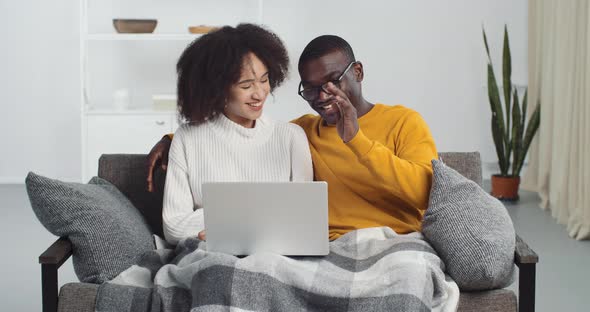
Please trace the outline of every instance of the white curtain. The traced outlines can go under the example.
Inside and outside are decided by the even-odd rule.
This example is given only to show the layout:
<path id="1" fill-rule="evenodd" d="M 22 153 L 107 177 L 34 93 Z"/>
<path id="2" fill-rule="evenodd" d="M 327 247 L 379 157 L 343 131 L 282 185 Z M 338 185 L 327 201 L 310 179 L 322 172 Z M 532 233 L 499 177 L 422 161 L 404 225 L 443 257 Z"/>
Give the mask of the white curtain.
<path id="1" fill-rule="evenodd" d="M 534 107 L 538 100 L 541 104 L 541 118 L 539 131 L 531 146 L 529 165 L 523 178 L 522 188 L 538 192 L 542 199 L 541 208 L 549 209 L 558 222 L 567 226 L 567 231 L 571 237 L 579 240 L 590 239 L 590 160 L 590 14 L 589 0 L 529 0 L 529 107 Z M 534 110 L 529 108 L 529 113 Z"/>

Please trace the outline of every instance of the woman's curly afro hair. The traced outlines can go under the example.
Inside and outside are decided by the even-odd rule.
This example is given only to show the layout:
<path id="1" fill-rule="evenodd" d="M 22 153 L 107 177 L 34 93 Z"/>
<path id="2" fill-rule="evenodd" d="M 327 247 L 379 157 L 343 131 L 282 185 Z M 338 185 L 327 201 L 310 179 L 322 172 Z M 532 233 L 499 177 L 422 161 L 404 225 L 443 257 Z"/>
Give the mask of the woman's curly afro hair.
<path id="1" fill-rule="evenodd" d="M 226 26 L 202 36 L 191 43 L 183 52 L 176 66 L 178 77 L 177 85 L 178 107 L 182 120 L 198 124 L 215 116 L 223 111 L 231 86 L 239 81 L 244 57 L 249 53 L 255 54 L 264 64 L 268 68 L 271 92 L 283 82 L 288 74 L 289 60 L 288 54 L 281 40 L 272 32 L 254 24 L 240 24 L 236 27 Z"/>

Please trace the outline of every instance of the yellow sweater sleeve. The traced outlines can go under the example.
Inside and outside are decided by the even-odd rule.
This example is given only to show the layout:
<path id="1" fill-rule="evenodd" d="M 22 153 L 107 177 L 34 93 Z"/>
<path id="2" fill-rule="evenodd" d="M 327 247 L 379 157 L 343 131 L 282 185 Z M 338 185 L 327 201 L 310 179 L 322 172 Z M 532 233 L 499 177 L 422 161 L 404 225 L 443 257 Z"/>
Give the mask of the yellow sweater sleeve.
<path id="1" fill-rule="evenodd" d="M 368 187 L 394 196 L 412 206 L 422 210 L 427 208 L 432 176 L 431 160 L 438 157 L 434 141 L 427 125 L 418 113 L 414 113 L 406 118 L 400 128 L 394 129 L 395 133 L 390 133 L 394 141 L 394 147 L 389 147 L 368 138 L 360 128 L 356 136 L 346 144 L 354 153 L 362 164 L 367 167 L 369 176 L 361 177 Z M 374 127 L 384 127 L 376 123 Z"/>

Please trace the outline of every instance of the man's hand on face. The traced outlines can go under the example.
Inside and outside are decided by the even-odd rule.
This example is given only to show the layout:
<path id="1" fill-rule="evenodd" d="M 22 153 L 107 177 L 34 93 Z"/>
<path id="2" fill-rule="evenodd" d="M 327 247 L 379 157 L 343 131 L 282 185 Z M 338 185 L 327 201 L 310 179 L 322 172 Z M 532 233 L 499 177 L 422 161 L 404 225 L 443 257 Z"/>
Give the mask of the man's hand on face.
<path id="1" fill-rule="evenodd" d="M 340 117 L 336 124 L 338 133 L 342 140 L 346 143 L 353 139 L 357 133 L 359 129 L 357 111 L 343 91 L 335 86 L 333 83 L 329 82 L 326 86 L 327 91 L 334 95 L 333 101 L 337 106 L 340 112 Z"/>
<path id="2" fill-rule="evenodd" d="M 151 150 L 147 157 L 148 174 L 147 177 L 147 187 L 149 192 L 153 192 L 155 188 L 154 187 L 153 178 L 156 168 L 159 164 L 162 169 L 165 170 L 167 169 L 168 159 L 169 150 L 171 145 L 171 140 L 168 136 L 164 136 Z"/>

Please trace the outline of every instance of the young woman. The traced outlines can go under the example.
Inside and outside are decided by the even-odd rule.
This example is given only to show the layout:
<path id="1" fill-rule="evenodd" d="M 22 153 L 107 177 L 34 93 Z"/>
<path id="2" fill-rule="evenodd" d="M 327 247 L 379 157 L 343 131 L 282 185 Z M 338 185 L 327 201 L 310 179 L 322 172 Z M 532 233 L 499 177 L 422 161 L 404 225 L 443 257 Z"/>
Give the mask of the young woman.
<path id="1" fill-rule="evenodd" d="M 272 121 L 263 115 L 264 104 L 269 94 L 284 81 L 288 71 L 288 54 L 280 39 L 272 32 L 252 24 L 241 24 L 234 28 L 227 26 L 199 38 L 186 48 L 177 64 L 178 80 L 178 105 L 180 114 L 186 121 L 175 133 L 170 150 L 164 194 L 163 213 L 163 227 L 166 240 L 173 244 L 186 237 L 196 237 L 204 228 L 202 196 L 201 187 L 203 182 L 226 181 L 313 181 L 312 163 L 306 135 L 300 127 L 294 124 Z"/>

